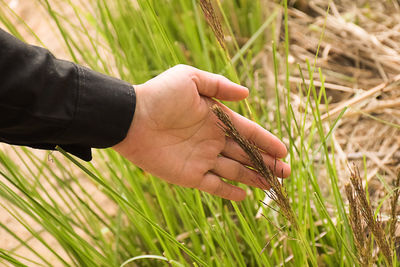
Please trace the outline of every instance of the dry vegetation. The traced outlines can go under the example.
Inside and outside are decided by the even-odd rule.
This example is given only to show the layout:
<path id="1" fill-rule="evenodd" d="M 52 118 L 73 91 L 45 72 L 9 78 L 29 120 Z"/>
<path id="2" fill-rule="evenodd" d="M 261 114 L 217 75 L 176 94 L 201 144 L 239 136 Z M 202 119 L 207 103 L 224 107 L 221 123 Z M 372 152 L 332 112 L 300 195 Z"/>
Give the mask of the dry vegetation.
<path id="1" fill-rule="evenodd" d="M 322 28 L 324 28 L 324 36 L 320 44 L 320 48 L 316 62 L 316 66 L 321 68 L 325 76 L 325 86 L 329 100 L 329 112 L 321 117 L 326 120 L 333 119 L 344 106 L 350 107 L 334 134 L 337 165 L 344 172 L 338 176 L 347 181 L 347 161 L 362 162 L 362 156 L 366 156 L 367 179 L 373 185 L 377 184 L 373 180 L 377 173 L 385 175 L 387 181 L 392 181 L 396 176 L 395 168 L 400 162 L 400 91 L 399 87 L 400 73 L 400 9 L 397 1 L 331 1 L 330 13 L 326 13 L 328 1 L 309 1 L 301 10 L 293 8 L 289 11 L 290 16 L 289 23 L 291 42 L 290 50 L 294 62 L 299 64 L 307 81 L 307 67 L 304 60 L 308 59 L 312 62 L 316 54 Z M 292 75 L 291 80 L 295 91 L 301 79 L 300 75 Z M 371 190 L 373 195 L 379 187 L 373 186 Z M 314 84 L 318 85 L 319 77 L 314 77 Z M 304 108 L 298 100 L 298 110 Z"/>
<path id="2" fill-rule="evenodd" d="M 301 95 L 305 95 L 310 82 L 307 62 L 322 70 L 327 100 L 326 108 L 320 107 L 324 112 L 321 117 L 322 121 L 332 123 L 344 107 L 348 108 L 333 134 L 336 167 L 343 195 L 347 194 L 349 201 L 349 209 L 352 213 L 351 220 L 355 236 L 355 244 L 360 254 L 362 266 L 369 266 L 372 262 L 372 256 L 369 252 L 372 240 L 364 234 L 369 231 L 375 231 L 375 236 L 379 236 L 377 241 L 389 264 L 392 256 L 387 242 L 396 241 L 395 246 L 398 250 L 398 239 L 400 232 L 395 223 L 398 214 L 397 199 L 386 200 L 380 209 L 378 218 L 374 221 L 370 214 L 363 218 L 359 209 L 363 207 L 364 213 L 373 212 L 381 200 L 392 193 L 393 188 L 398 188 L 398 168 L 400 160 L 400 5 L 398 1 L 358 1 L 341 0 L 329 1 L 315 0 L 292 1 L 289 11 L 289 35 L 290 39 L 289 60 L 293 67 L 290 79 L 292 90 L 292 103 L 297 115 L 301 115 L 307 107 L 305 102 L 301 102 Z M 253 60 L 260 89 L 265 87 L 269 88 L 273 86 L 272 60 L 270 47 L 266 46 L 264 55 L 256 55 Z M 365 177 L 368 184 L 366 193 L 373 207 L 354 203 L 355 197 L 352 186 L 346 185 L 351 178 L 352 182 L 357 180 L 359 193 L 363 192 L 361 177 Z M 391 241 L 386 241 L 381 226 L 385 226 L 388 221 L 393 222 L 388 237 Z M 319 89 L 323 85 L 317 70 L 313 77 L 313 84 Z M 361 175 L 357 169 L 349 170 L 349 161 L 361 168 Z M 283 19 L 278 35 L 284 39 Z M 280 86 L 284 87 L 285 77 L 281 75 Z M 319 177 L 320 183 L 326 183 L 327 177 Z M 318 154 L 315 158 L 316 165 L 322 159 Z M 263 66 L 259 70 L 256 66 Z"/>
<path id="3" fill-rule="evenodd" d="M 306 59 L 312 61 L 320 40 L 321 29 L 324 29 L 324 36 L 320 44 L 316 66 L 321 68 L 325 76 L 325 87 L 329 100 L 328 111 L 322 116 L 323 120 L 334 119 L 345 106 L 349 107 L 333 136 L 336 153 L 336 167 L 341 171 L 339 175 L 342 185 L 348 182 L 348 162 L 356 163 L 361 169 L 368 182 L 368 191 L 365 195 L 359 170 L 352 168 L 350 178 L 353 187 L 346 185 L 346 194 L 349 201 L 350 219 L 355 237 L 355 244 L 359 253 L 361 266 L 372 266 L 372 255 L 368 252 L 371 245 L 371 236 L 365 233 L 373 232 L 378 246 L 387 259 L 387 264 L 391 265 L 391 241 L 398 239 L 399 234 L 396 230 L 397 213 L 397 193 L 392 198 L 392 202 L 386 201 L 380 211 L 377 219 L 372 216 L 374 210 L 368 202 L 366 194 L 371 200 L 371 204 L 376 207 L 380 200 L 392 192 L 384 183 L 393 184 L 393 188 L 398 187 L 398 178 L 396 170 L 400 162 L 400 15 L 399 1 L 331 1 L 329 14 L 326 10 L 328 1 L 311 1 L 297 9 L 290 9 L 291 54 L 294 62 L 299 64 L 303 74 L 307 75 Z M 381 227 L 391 220 L 390 234 L 386 237 Z M 294 87 L 301 81 L 301 77 L 293 75 L 291 79 Z M 314 76 L 314 84 L 318 85 L 318 78 Z M 304 108 L 299 104 L 298 109 Z M 398 247 L 397 241 L 394 247 Z"/>
<path id="4" fill-rule="evenodd" d="M 345 106 L 349 107 L 333 135 L 334 145 L 336 152 L 336 167 L 340 172 L 338 176 L 344 186 L 349 180 L 348 162 L 354 162 L 362 171 L 361 177 L 366 177 L 368 184 L 368 194 L 374 209 L 382 198 L 391 193 L 390 189 L 384 186 L 385 182 L 395 188 L 399 186 L 396 171 L 400 162 L 400 21 L 400 9 L 398 1 L 351 1 L 343 0 L 330 2 L 330 10 L 327 14 L 328 1 L 308 1 L 298 9 L 291 8 L 289 13 L 291 18 L 289 19 L 291 43 L 290 51 L 294 62 L 299 64 L 307 80 L 307 70 L 306 59 L 312 60 L 317 52 L 321 31 L 324 27 L 324 36 L 320 44 L 316 66 L 321 68 L 325 76 L 325 87 L 329 100 L 329 113 L 325 113 L 321 118 L 326 120 L 333 119 Z M 391 218 L 397 218 L 396 200 L 386 201 L 380 211 L 377 223 L 368 214 L 373 208 L 367 206 L 365 201 L 358 206 L 349 198 L 351 212 L 362 207 L 363 212 L 350 220 L 359 227 L 355 243 L 363 259 L 362 266 L 371 265 L 371 256 L 366 251 L 372 241 L 364 233 L 372 230 L 382 251 L 389 262 L 391 255 L 380 226 Z M 358 170 L 353 169 L 350 174 L 353 185 L 358 184 L 358 190 L 360 194 L 361 179 Z M 390 231 L 389 238 L 397 239 L 399 232 L 393 223 Z M 293 87 L 297 86 L 302 77 L 294 75 L 291 79 Z M 349 184 L 346 188 L 347 196 L 354 196 Z M 370 227 L 363 226 L 362 220 L 367 221 Z M 314 84 L 318 85 L 318 77 L 314 77 Z M 299 102 L 298 109 L 303 108 Z M 366 215 L 363 220 L 361 215 Z"/>

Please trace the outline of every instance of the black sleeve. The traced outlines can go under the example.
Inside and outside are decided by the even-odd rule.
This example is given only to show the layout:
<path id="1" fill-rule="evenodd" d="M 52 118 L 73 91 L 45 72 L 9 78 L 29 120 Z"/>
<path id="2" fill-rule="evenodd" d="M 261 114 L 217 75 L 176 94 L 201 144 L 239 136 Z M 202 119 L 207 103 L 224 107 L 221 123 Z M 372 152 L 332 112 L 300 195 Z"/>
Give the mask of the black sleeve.
<path id="1" fill-rule="evenodd" d="M 42 48 L 25 44 L 11 35 L 0 29 L 0 142 L 43 149 L 55 149 L 56 144 L 67 151 L 85 160 L 91 160 L 91 148 L 105 148 L 115 145 L 126 136 L 134 114 L 136 99 L 134 89 L 129 83 L 107 76 L 70 62 L 57 59 L 47 50 Z"/>

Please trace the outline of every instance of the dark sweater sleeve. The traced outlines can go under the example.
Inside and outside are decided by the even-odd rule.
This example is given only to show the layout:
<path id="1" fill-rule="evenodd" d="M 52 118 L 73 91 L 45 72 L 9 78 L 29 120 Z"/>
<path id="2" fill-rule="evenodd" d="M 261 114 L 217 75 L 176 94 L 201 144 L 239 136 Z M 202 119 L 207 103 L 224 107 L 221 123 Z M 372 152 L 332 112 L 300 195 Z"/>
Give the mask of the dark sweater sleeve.
<path id="1" fill-rule="evenodd" d="M 69 152 L 85 160 L 91 160 L 91 148 L 105 148 L 115 145 L 125 137 L 129 128 L 134 114 L 136 97 L 133 86 L 126 82 L 107 76 L 70 62 L 57 59 L 47 50 L 42 48 L 25 44 L 11 35 L 0 29 L 0 142 L 16 145 L 29 146 L 35 148 L 54 150 L 57 145 Z"/>

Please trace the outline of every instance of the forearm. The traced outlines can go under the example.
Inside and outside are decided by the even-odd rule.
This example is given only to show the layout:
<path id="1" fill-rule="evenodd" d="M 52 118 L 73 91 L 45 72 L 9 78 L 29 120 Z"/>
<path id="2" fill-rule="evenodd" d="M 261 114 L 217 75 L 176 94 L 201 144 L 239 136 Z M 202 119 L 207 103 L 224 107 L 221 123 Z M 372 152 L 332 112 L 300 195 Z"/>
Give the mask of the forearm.
<path id="1" fill-rule="evenodd" d="M 11 144 L 31 146 L 36 148 L 53 149 L 58 145 L 86 160 L 91 160 L 90 147 L 100 148 L 109 147 L 121 141 L 125 136 L 130 126 L 135 108 L 135 92 L 131 85 L 123 81 L 106 76 L 70 62 L 57 59 L 46 49 L 28 45 L 22 42 L 0 29 L 0 115 L 0 141 Z"/>

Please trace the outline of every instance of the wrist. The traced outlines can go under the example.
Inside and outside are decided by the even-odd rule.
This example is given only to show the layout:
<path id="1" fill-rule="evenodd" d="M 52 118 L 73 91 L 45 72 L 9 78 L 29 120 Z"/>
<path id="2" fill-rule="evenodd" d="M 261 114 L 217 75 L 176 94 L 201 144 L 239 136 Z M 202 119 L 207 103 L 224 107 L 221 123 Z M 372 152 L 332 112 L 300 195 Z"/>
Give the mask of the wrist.
<path id="1" fill-rule="evenodd" d="M 142 85 L 132 85 L 133 89 L 134 87 L 136 101 L 135 102 L 135 108 L 134 113 L 129 126 L 126 133 L 125 137 L 119 142 L 111 147 L 116 151 L 122 155 L 126 157 L 130 156 L 130 155 L 135 153 L 139 148 L 138 143 L 140 143 L 140 138 L 139 136 L 141 131 L 140 127 L 142 114 L 143 97 L 142 92 Z"/>

